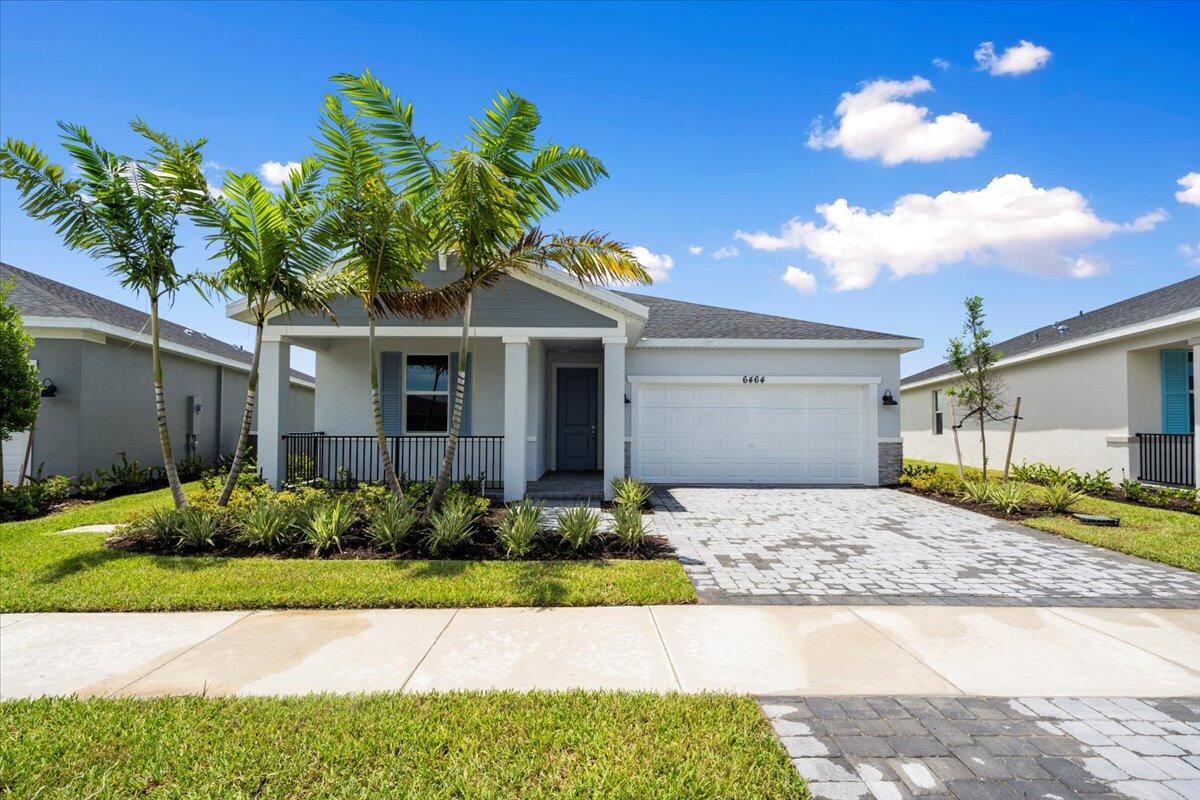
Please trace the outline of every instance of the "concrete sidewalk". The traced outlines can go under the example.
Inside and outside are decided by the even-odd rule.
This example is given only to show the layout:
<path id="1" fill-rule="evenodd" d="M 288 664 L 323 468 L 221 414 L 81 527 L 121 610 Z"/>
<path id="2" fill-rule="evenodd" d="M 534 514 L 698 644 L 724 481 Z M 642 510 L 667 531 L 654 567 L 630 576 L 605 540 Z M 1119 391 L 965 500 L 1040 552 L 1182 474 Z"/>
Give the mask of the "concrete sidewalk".
<path id="1" fill-rule="evenodd" d="M 660 606 L 599 608 L 50 614 L 0 614 L 0 698 L 61 694 L 143 697 L 176 694 L 257 695 L 404 690 L 414 692 L 466 689 L 593 689 L 744 692 L 761 695 L 1018 696 L 1195 696 L 1200 694 L 1200 610 L 954 607 L 879 607 Z"/>

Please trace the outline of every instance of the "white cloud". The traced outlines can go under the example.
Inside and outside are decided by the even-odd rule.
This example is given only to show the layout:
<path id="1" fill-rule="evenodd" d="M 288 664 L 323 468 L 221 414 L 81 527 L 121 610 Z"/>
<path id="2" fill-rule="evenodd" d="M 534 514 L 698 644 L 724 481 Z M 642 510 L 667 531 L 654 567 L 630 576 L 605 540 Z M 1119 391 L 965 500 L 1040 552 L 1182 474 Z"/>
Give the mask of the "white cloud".
<path id="1" fill-rule="evenodd" d="M 739 256 L 740 252 L 738 248 L 733 246 L 724 246 L 712 253 L 712 257 L 717 260 L 723 260 Z"/>
<path id="2" fill-rule="evenodd" d="M 291 161 L 283 163 L 274 160 L 263 163 L 259 168 L 259 173 L 268 186 L 279 187 L 288 177 L 291 173 L 300 169 L 301 165 L 297 162 Z"/>
<path id="3" fill-rule="evenodd" d="M 951 67 L 951 63 L 945 59 L 941 58 L 933 58 L 931 64 L 943 71 L 947 71 Z"/>
<path id="4" fill-rule="evenodd" d="M 734 237 L 758 250 L 802 249 L 826 266 L 838 290 L 859 289 L 873 285 L 884 266 L 896 277 L 935 273 L 940 267 L 968 260 L 978 263 L 993 263 L 1036 274 L 1090 276 L 1103 267 L 1097 259 L 1063 251 L 1081 248 L 1117 233 L 1149 231 L 1167 216 L 1160 208 L 1143 215 L 1132 223 L 1120 224 L 1097 217 L 1082 194 L 1064 187 L 1038 188 L 1025 176 L 1010 174 L 995 178 L 981 190 L 947 191 L 935 196 L 916 194 L 901 196 L 887 211 L 873 212 L 852 205 L 844 198 L 816 207 L 821 223 L 794 218 L 783 225 L 779 234 L 737 231 Z"/>
<path id="5" fill-rule="evenodd" d="M 1000 56 L 996 55 L 994 42 L 982 42 L 973 54 L 980 69 L 986 70 L 993 76 L 1009 75 L 1014 76 L 1029 73 L 1045 66 L 1053 56 L 1050 50 L 1026 40 L 1021 40 L 1017 45 L 1007 48 Z"/>
<path id="6" fill-rule="evenodd" d="M 703 251 L 704 247 L 697 245 L 692 245 L 688 247 L 690 255 L 700 255 Z"/>
<path id="7" fill-rule="evenodd" d="M 1184 188 L 1174 194 L 1178 202 L 1200 206 L 1200 172 L 1190 172 L 1183 177 L 1177 180 L 1177 184 Z"/>
<path id="8" fill-rule="evenodd" d="M 1074 259 L 1068 269 L 1068 273 L 1071 277 L 1078 278 L 1087 278 L 1109 273 L 1109 266 L 1107 262 L 1102 259 L 1093 256 L 1083 255 Z"/>
<path id="9" fill-rule="evenodd" d="M 669 272 L 674 266 L 673 258 L 666 254 L 657 254 L 642 246 L 630 247 L 630 252 L 647 271 L 655 283 L 666 282 L 669 278 Z"/>
<path id="10" fill-rule="evenodd" d="M 863 84 L 858 92 L 844 92 L 836 109 L 839 125 L 825 130 L 819 119 L 814 121 L 807 143 L 811 149 L 839 148 L 848 156 L 859 160 L 877 158 L 888 166 L 910 161 L 927 162 L 972 156 L 983 147 L 990 135 L 978 124 L 959 111 L 928 119 L 930 109 L 900 100 L 932 89 L 931 83 L 923 77 L 915 76 L 909 81 L 877 80 Z"/>
<path id="11" fill-rule="evenodd" d="M 1178 254 L 1186 260 L 1189 265 L 1200 267 L 1200 246 L 1195 246 L 1188 244 L 1180 244 L 1177 249 Z"/>
<path id="12" fill-rule="evenodd" d="M 817 285 L 815 276 L 811 273 L 794 266 L 788 265 L 782 277 L 783 282 L 792 287 L 802 294 L 811 294 L 816 291 Z"/>

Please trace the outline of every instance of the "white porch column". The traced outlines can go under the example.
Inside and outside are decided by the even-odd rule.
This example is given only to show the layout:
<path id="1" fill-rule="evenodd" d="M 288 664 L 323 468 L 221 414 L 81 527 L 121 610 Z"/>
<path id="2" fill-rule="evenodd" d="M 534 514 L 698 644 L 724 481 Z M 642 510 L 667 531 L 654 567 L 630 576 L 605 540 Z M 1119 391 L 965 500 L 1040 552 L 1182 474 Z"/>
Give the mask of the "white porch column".
<path id="1" fill-rule="evenodd" d="M 526 434 L 527 426 L 529 341 L 527 337 L 503 337 L 505 356 L 504 365 L 504 434 L 503 457 L 503 497 L 506 502 L 524 498 L 526 484 Z"/>
<path id="2" fill-rule="evenodd" d="M 1200 487 L 1200 413 L 1194 413 L 1193 448 L 1193 457 L 1194 461 L 1193 468 L 1193 481 L 1195 486 Z M 1190 339 L 1188 343 L 1192 346 L 1193 360 L 1193 369 L 1200 369 L 1200 339 Z M 1193 405 L 1196 401 L 1193 392 Z M 1197 408 L 1195 412 L 1200 412 Z"/>
<path id="3" fill-rule="evenodd" d="M 257 458 L 262 477 L 273 487 L 278 489 L 286 476 L 286 459 L 282 436 L 289 431 L 288 408 L 288 395 L 290 387 L 290 344 L 277 340 L 273 341 L 263 340 L 257 402 Z"/>
<path id="4" fill-rule="evenodd" d="M 603 464 L 604 498 L 611 500 L 613 496 L 611 484 L 612 479 L 625 476 L 624 442 L 625 438 L 624 406 L 625 388 L 625 349 L 627 341 L 625 337 L 604 337 L 603 419 L 604 423 Z"/>

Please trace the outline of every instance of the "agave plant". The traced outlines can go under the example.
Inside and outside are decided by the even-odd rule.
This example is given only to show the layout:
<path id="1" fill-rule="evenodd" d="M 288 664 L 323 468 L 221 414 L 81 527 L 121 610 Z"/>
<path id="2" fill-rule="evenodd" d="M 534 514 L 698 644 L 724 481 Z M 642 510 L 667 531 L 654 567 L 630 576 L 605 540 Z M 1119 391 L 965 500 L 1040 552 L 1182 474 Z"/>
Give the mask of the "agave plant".
<path id="1" fill-rule="evenodd" d="M 1030 500 L 1030 491 L 1027 485 L 1017 482 L 1009 481 L 993 485 L 991 492 L 991 502 L 1002 511 L 1009 514 L 1019 514 L 1028 507 Z"/>
<path id="2" fill-rule="evenodd" d="M 276 549 L 292 537 L 295 521 L 293 512 L 285 505 L 268 498 L 259 498 L 255 503 L 236 518 L 238 523 L 237 540 L 252 547 L 270 550 Z"/>
<path id="3" fill-rule="evenodd" d="M 1057 513 L 1066 513 L 1084 499 L 1084 494 L 1075 490 L 1067 482 L 1056 482 L 1042 489 L 1042 499 L 1050 510 Z"/>
<path id="4" fill-rule="evenodd" d="M 647 532 L 645 521 L 640 508 L 636 506 L 620 504 L 615 507 L 612 512 L 614 524 L 613 529 L 623 545 L 630 550 L 635 550 L 640 546 Z"/>
<path id="5" fill-rule="evenodd" d="M 989 504 L 992 500 L 992 487 L 981 480 L 972 481 L 967 480 L 961 482 L 960 493 L 960 497 L 963 501 L 978 505 L 984 505 Z"/>
<path id="6" fill-rule="evenodd" d="M 177 511 L 177 517 L 178 523 L 176 531 L 177 543 L 181 548 L 196 549 L 213 546 L 215 538 L 220 530 L 222 519 L 220 515 L 203 508 L 188 507 Z"/>
<path id="7" fill-rule="evenodd" d="M 497 533 L 500 544 L 505 550 L 506 556 L 510 558 L 521 558 L 529 553 L 539 532 L 543 513 L 542 507 L 528 500 L 509 505 L 500 521 Z"/>
<path id="8" fill-rule="evenodd" d="M 372 513 L 368 526 L 368 534 L 371 540 L 377 547 L 393 552 L 398 551 L 419 520 L 419 514 L 407 499 L 401 500 L 389 494 Z"/>
<path id="9" fill-rule="evenodd" d="M 432 514 L 429 519 L 429 529 L 426 534 L 425 546 L 432 555 L 441 555 L 465 544 L 470 541 L 473 531 L 473 526 L 477 517 L 474 504 L 464 495 L 448 499 L 439 511 Z"/>
<path id="10" fill-rule="evenodd" d="M 309 514 L 303 523 L 303 530 L 307 543 L 313 547 L 314 554 L 320 554 L 334 548 L 341 552 L 347 535 L 355 519 L 354 504 L 343 498 L 316 505 Z"/>
<path id="11" fill-rule="evenodd" d="M 614 498 L 614 503 L 619 506 L 628 506 L 639 509 L 644 508 L 651 494 L 650 488 L 642 482 L 630 477 L 617 477 L 611 482 Z"/>
<path id="12" fill-rule="evenodd" d="M 595 538 L 598 534 L 600 517 L 595 511 L 585 506 L 579 506 L 561 512 L 558 516 L 557 523 L 558 531 L 562 541 L 572 550 L 578 551 L 587 547 Z"/>

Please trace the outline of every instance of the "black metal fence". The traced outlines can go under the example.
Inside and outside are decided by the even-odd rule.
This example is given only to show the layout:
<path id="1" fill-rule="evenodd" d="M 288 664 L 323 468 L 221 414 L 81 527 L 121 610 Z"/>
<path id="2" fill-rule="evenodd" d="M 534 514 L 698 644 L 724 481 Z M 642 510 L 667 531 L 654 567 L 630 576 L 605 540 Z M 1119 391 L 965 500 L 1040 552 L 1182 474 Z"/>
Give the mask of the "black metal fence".
<path id="1" fill-rule="evenodd" d="M 1139 480 L 1147 482 L 1173 486 L 1195 487 L 1195 439 L 1193 434 L 1137 433 L 1139 458 Z"/>
<path id="2" fill-rule="evenodd" d="M 328 435 L 321 432 L 284 434 L 287 470 L 286 484 L 301 485 L 322 481 L 343 487 L 362 482 L 379 482 L 384 478 L 376 437 L 369 435 Z M 485 489 L 498 490 L 502 485 L 503 453 L 503 436 L 464 436 L 459 438 L 454 460 L 453 479 L 478 478 L 483 480 Z M 440 470 L 449 436 L 386 436 L 387 445 L 398 475 L 411 480 L 427 480 L 435 478 Z"/>

